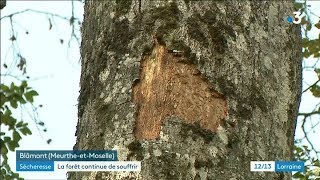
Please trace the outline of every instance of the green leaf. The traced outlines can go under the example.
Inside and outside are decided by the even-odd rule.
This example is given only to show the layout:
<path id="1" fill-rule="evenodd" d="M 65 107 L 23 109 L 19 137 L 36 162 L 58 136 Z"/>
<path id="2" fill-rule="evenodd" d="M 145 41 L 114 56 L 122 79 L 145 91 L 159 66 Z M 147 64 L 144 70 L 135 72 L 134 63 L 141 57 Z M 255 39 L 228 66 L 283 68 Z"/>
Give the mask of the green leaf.
<path id="1" fill-rule="evenodd" d="M 314 25 L 316 28 L 320 29 L 320 21 Z"/>
<path id="2" fill-rule="evenodd" d="M 305 16 L 303 17 L 302 18 L 300 25 L 304 25 L 308 23 L 309 22 L 306 18 Z"/>
<path id="3" fill-rule="evenodd" d="M 303 3 L 296 3 L 298 2 L 294 3 L 294 8 L 297 9 L 301 9 L 303 7 Z"/>
<path id="4" fill-rule="evenodd" d="M 310 57 L 311 54 L 309 50 L 307 49 L 306 48 L 303 52 L 303 57 L 306 58 Z"/>
<path id="5" fill-rule="evenodd" d="M 19 133 L 18 132 L 14 130 L 13 133 L 12 138 L 13 136 L 13 141 L 17 143 L 21 140 L 21 137 Z"/>
<path id="6" fill-rule="evenodd" d="M 3 106 L 6 101 L 6 98 L 4 94 L 2 92 L 0 95 L 0 106 L 2 110 L 3 108 Z"/>
<path id="7" fill-rule="evenodd" d="M 318 77 L 319 80 L 320 78 L 320 68 L 315 68 L 314 70 Z"/>
<path id="8" fill-rule="evenodd" d="M 0 87 L 1 90 L 5 92 L 8 92 L 9 91 L 9 87 L 3 84 L 1 84 Z"/>
<path id="9" fill-rule="evenodd" d="M 21 84 L 20 87 L 25 88 L 28 86 L 27 81 L 24 80 L 24 82 L 23 80 Z"/>
<path id="10" fill-rule="evenodd" d="M 299 172 L 298 172 L 294 174 L 293 177 L 294 178 L 304 178 L 305 176 Z"/>
<path id="11" fill-rule="evenodd" d="M 10 87 L 10 91 L 12 91 L 13 92 L 16 86 L 15 85 L 13 82 L 11 82 Z"/>
<path id="12" fill-rule="evenodd" d="M 3 140 L 1 138 L 0 140 L 1 154 L 2 155 L 6 155 L 8 152 L 8 150 Z"/>
<path id="13" fill-rule="evenodd" d="M 7 136 L 5 136 L 3 140 L 5 141 L 3 142 L 7 142 L 6 143 L 11 141 L 11 137 Z"/>
<path id="14" fill-rule="evenodd" d="M 3 175 L 7 173 L 5 169 L 1 169 L 1 174 Z"/>
<path id="15" fill-rule="evenodd" d="M 32 103 L 33 102 L 33 98 L 34 96 L 38 96 L 39 95 L 35 90 L 31 90 L 31 91 L 26 92 L 24 95 L 27 100 L 28 101 Z"/>
<path id="16" fill-rule="evenodd" d="M 10 118 L 7 125 L 9 126 L 9 127 L 8 131 L 9 130 L 15 129 L 16 119 L 11 117 L 8 118 Z"/>
<path id="17" fill-rule="evenodd" d="M 312 93 L 314 97 L 320 97 L 320 86 L 319 86 L 315 84 L 316 85 L 311 86 L 310 90 Z"/>
<path id="18" fill-rule="evenodd" d="M 302 41 L 302 45 L 304 48 L 308 46 L 309 40 L 307 38 L 303 38 Z"/>
<path id="19" fill-rule="evenodd" d="M 304 150 L 300 147 L 296 147 L 295 150 L 298 152 L 296 153 L 300 153 Z"/>
<path id="20" fill-rule="evenodd" d="M 10 102 L 10 104 L 15 110 L 18 106 L 17 101 L 14 99 L 13 98 Z"/>
<path id="21" fill-rule="evenodd" d="M 29 135 L 27 134 L 31 135 L 32 133 L 28 127 L 22 127 L 24 128 L 20 128 L 19 131 L 24 135 Z"/>
<path id="22" fill-rule="evenodd" d="M 16 128 L 22 127 L 23 125 L 23 121 L 19 121 L 16 125 Z"/>
<path id="23" fill-rule="evenodd" d="M 11 177 L 17 179 L 19 176 L 20 175 L 16 173 L 12 173 Z"/>
<path id="24" fill-rule="evenodd" d="M 7 115 L 6 115 L 1 112 L 0 116 L 1 122 L 1 124 L 7 125 L 9 120 Z"/>
<path id="25" fill-rule="evenodd" d="M 38 96 L 39 94 L 36 92 L 38 91 L 32 90 L 28 92 L 30 93 L 30 94 L 34 96 Z"/>
<path id="26" fill-rule="evenodd" d="M 4 114 L 1 113 L 1 124 L 2 124 L 6 125 L 10 127 L 15 126 L 13 125 L 17 122 L 16 121 L 11 115 L 11 111 L 8 109 L 6 109 Z"/>
<path id="27" fill-rule="evenodd" d="M 306 30 L 309 31 L 312 29 L 312 25 L 309 21 L 307 24 Z"/>
<path id="28" fill-rule="evenodd" d="M 22 98 L 24 97 L 19 97 L 18 100 L 21 104 L 26 104 L 27 102 Z"/>
<path id="29" fill-rule="evenodd" d="M 11 110 L 7 107 L 6 108 L 5 115 L 11 116 L 12 114 Z"/>
<path id="30" fill-rule="evenodd" d="M 8 147 L 10 151 L 14 151 L 17 147 L 19 147 L 18 143 L 15 142 L 15 141 L 11 141 L 7 143 Z"/>

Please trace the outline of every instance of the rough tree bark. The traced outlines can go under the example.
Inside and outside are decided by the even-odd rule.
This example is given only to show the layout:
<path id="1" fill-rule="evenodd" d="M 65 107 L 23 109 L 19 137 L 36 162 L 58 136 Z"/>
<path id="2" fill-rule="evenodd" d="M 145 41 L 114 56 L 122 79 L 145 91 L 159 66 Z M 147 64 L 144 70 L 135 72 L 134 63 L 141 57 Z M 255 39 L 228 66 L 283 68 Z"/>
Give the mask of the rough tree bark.
<path id="1" fill-rule="evenodd" d="M 2 10 L 6 5 L 6 0 L 0 0 L 0 10 Z"/>
<path id="2" fill-rule="evenodd" d="M 77 127 L 77 142 L 73 149 L 89 150 L 100 149 L 118 149 L 119 160 L 135 160 L 142 161 L 142 171 L 138 173 L 110 173 L 106 172 L 74 173 L 70 175 L 70 179 L 175 179 L 290 179 L 290 173 L 250 173 L 250 160 L 292 160 L 292 154 L 294 130 L 301 93 L 301 52 L 300 27 L 286 22 L 286 17 L 294 11 L 292 1 L 279 2 L 275 1 L 256 2 L 248 1 L 191 1 L 187 0 L 173 1 L 118 0 L 116 1 L 87 1 L 85 5 L 85 18 L 82 30 L 81 56 L 82 60 L 81 90 L 79 100 L 79 121 Z"/>

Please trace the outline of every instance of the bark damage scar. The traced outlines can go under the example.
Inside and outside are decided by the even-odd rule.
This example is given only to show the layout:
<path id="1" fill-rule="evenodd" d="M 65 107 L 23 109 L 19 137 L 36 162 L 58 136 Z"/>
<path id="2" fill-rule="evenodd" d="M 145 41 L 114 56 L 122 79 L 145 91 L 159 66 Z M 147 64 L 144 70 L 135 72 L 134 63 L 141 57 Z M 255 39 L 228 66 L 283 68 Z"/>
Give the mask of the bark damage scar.
<path id="1" fill-rule="evenodd" d="M 134 134 L 137 139 L 155 139 L 159 137 L 162 123 L 169 117 L 178 117 L 182 119 L 187 123 L 199 123 L 201 128 L 216 132 L 220 122 L 226 118 L 227 114 L 227 102 L 225 96 L 210 88 L 208 82 L 205 78 L 195 66 L 187 62 L 185 58 L 168 51 L 164 45 L 156 44 L 153 49 L 150 55 L 144 56 L 141 64 L 140 79 L 133 84 L 133 101 L 137 106 L 137 114 Z"/>

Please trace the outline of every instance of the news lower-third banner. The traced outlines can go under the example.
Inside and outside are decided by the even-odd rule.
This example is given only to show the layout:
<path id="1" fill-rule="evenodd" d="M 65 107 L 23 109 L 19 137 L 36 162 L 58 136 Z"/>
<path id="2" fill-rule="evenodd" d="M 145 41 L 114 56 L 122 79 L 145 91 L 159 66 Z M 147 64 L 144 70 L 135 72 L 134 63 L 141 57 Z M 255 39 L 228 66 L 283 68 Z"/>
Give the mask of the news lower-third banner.
<path id="1" fill-rule="evenodd" d="M 117 154 L 117 150 L 74 150 L 76 151 L 58 150 L 53 151 L 45 150 L 17 150 L 16 153 L 16 171 L 42 172 L 46 171 L 50 172 L 55 171 L 53 172 L 61 171 L 65 172 L 76 171 L 141 171 L 141 162 L 137 161 L 118 161 Z"/>
<path id="2" fill-rule="evenodd" d="M 276 172 L 304 172 L 305 170 L 305 166 L 303 161 L 251 161 L 250 164 L 250 171 L 255 171 Z"/>

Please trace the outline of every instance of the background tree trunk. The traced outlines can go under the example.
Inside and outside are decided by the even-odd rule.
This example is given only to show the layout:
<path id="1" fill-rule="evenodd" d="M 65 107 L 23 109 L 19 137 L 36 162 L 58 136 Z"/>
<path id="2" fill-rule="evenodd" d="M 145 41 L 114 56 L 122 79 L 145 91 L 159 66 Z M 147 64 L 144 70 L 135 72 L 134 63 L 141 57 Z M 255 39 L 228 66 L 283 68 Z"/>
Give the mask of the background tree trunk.
<path id="1" fill-rule="evenodd" d="M 300 26 L 287 23 L 285 18 L 294 11 L 292 1 L 267 1 L 263 2 L 237 1 L 228 2 L 218 1 L 191 1 L 187 0 L 173 1 L 116 0 L 118 1 L 87 1 L 85 7 L 85 18 L 82 29 L 82 61 L 81 90 L 79 100 L 79 120 L 77 128 L 77 142 L 73 149 L 118 149 L 118 160 L 135 160 L 142 161 L 142 171 L 138 173 L 110 173 L 106 172 L 78 173 L 71 174 L 70 179 L 80 179 L 86 177 L 90 179 L 151 179 L 290 179 L 290 173 L 250 173 L 250 160 L 292 160 L 293 137 L 301 90 L 301 55 Z"/>

